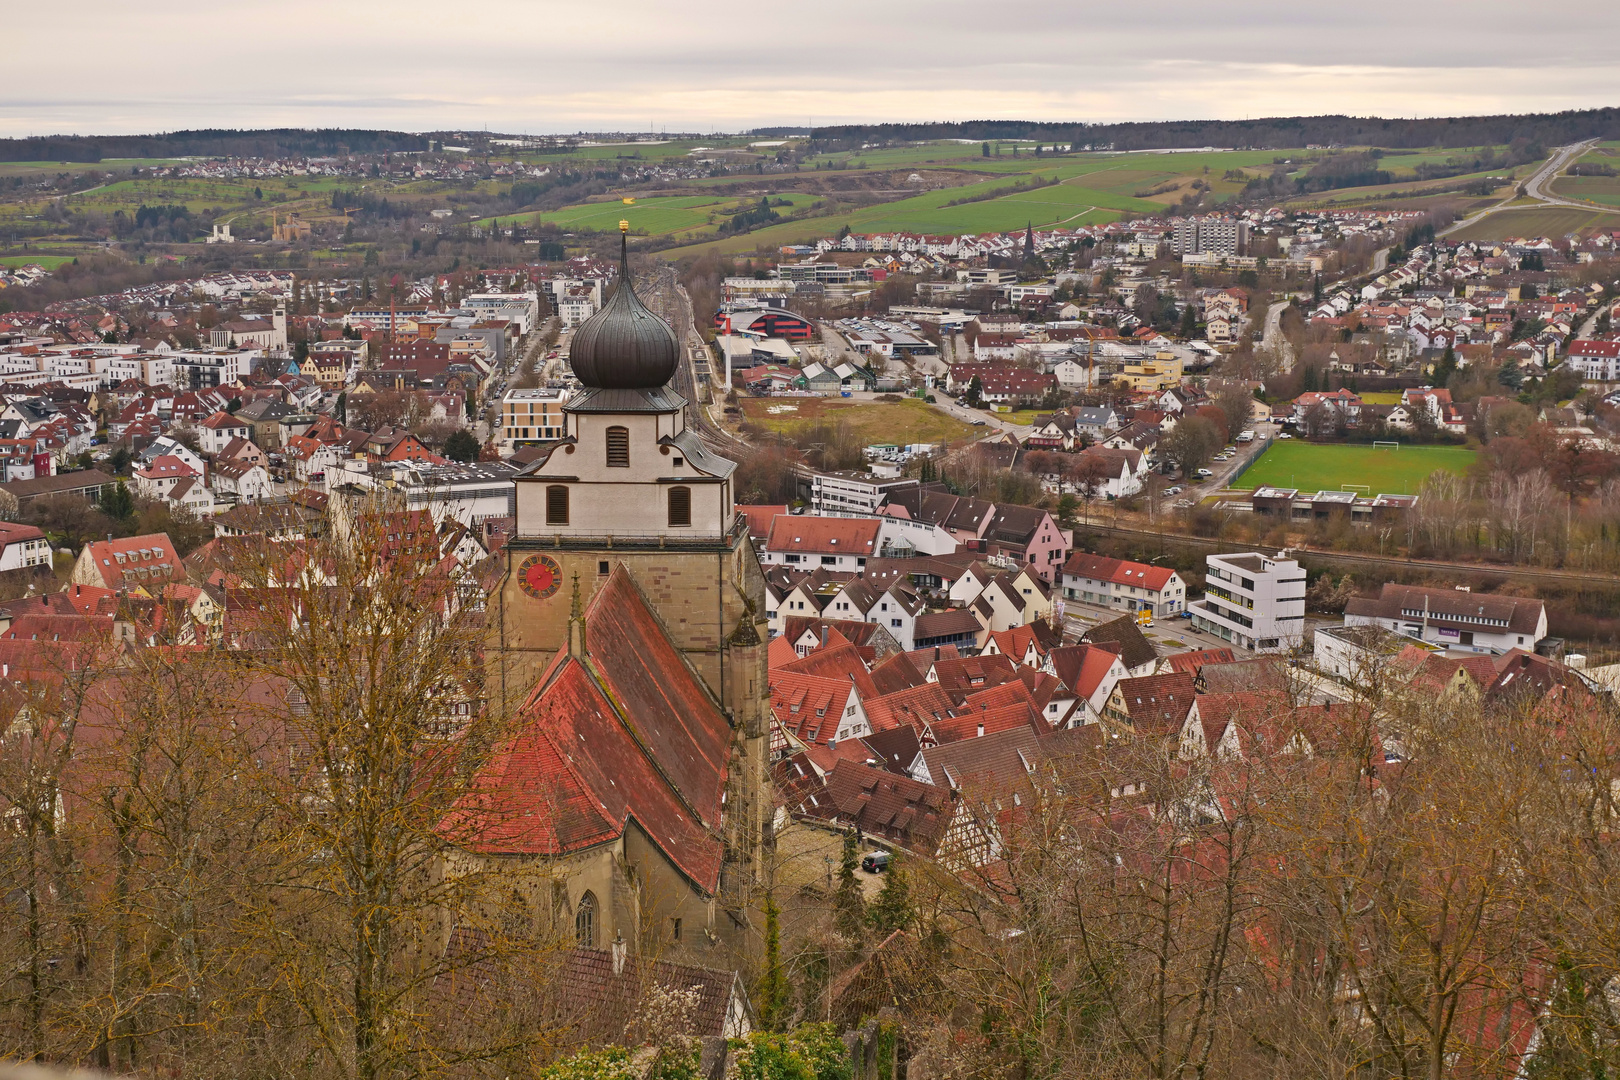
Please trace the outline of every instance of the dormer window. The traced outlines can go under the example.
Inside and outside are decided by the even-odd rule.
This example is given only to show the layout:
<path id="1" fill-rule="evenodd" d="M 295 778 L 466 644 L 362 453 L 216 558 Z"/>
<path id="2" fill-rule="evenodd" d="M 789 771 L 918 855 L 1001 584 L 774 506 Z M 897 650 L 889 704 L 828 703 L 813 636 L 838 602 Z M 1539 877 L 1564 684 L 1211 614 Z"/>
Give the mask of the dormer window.
<path id="1" fill-rule="evenodd" d="M 606 463 L 608 467 L 629 467 L 629 429 L 622 426 L 613 426 L 606 429 Z"/>

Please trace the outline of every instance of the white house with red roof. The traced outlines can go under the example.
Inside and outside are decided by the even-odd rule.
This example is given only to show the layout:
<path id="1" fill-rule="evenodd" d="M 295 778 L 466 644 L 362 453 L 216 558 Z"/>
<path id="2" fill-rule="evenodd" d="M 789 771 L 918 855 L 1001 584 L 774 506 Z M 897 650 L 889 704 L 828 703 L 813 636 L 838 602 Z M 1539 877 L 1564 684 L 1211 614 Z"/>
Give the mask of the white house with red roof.
<path id="1" fill-rule="evenodd" d="M 1293 413 L 1296 420 L 1303 421 L 1308 413 L 1319 404 L 1336 410 L 1343 416 L 1347 423 L 1353 424 L 1358 423 L 1363 402 L 1355 392 L 1343 389 L 1330 392 L 1321 392 L 1313 391 L 1304 393 L 1295 399 Z"/>
<path id="2" fill-rule="evenodd" d="M 1609 381 L 1620 380 L 1620 339 L 1614 340 L 1577 340 L 1569 345 L 1567 362 L 1584 380 L 1599 381 Z"/>
<path id="3" fill-rule="evenodd" d="M 824 568 L 834 570 L 858 572 L 877 554 L 877 540 L 881 525 L 880 520 L 803 516 L 781 516 L 774 519 L 761 558 L 762 563 L 768 565 L 786 565 L 804 569 Z"/>
<path id="4" fill-rule="evenodd" d="M 239 420 L 228 412 L 220 411 L 211 415 L 199 425 L 199 438 L 204 452 L 211 455 L 221 453 L 234 439 L 251 440 L 251 426 L 246 420 Z"/>
<path id="5" fill-rule="evenodd" d="M 149 464 L 133 472 L 135 491 L 139 496 L 150 499 L 167 498 L 180 481 L 198 478 L 202 474 L 177 456 L 165 454 L 154 458 Z"/>
<path id="6" fill-rule="evenodd" d="M 51 562 L 51 546 L 44 533 L 38 527 L 12 522 L 0 522 L 0 572 L 40 566 L 49 566 Z"/>
<path id="7" fill-rule="evenodd" d="M 1070 556 L 1062 568 L 1063 598 L 1126 611 L 1148 611 L 1159 617 L 1179 614 L 1186 607 L 1186 585 L 1177 572 L 1170 568 L 1079 552 Z"/>

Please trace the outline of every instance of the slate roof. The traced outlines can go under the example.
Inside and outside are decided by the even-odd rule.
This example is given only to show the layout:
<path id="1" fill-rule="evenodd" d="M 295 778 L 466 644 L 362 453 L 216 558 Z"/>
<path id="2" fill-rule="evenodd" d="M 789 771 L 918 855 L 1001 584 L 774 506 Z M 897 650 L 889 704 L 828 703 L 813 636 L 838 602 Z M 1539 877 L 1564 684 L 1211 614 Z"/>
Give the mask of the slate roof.
<path id="1" fill-rule="evenodd" d="M 1117 642 L 1120 646 L 1120 654 L 1123 662 L 1128 669 L 1134 669 L 1152 662 L 1157 658 L 1157 651 L 1142 633 L 1133 615 L 1127 614 L 1096 625 L 1082 634 L 1082 641 L 1090 643 Z"/>
<path id="2" fill-rule="evenodd" d="M 1532 635 L 1538 631 L 1545 606 L 1540 599 L 1463 592 L 1456 590 L 1385 583 L 1378 598 L 1353 597 L 1347 604 L 1345 614 L 1386 619 L 1421 618 L 1408 613 L 1428 610 L 1428 621 L 1433 624 L 1487 632 Z"/>

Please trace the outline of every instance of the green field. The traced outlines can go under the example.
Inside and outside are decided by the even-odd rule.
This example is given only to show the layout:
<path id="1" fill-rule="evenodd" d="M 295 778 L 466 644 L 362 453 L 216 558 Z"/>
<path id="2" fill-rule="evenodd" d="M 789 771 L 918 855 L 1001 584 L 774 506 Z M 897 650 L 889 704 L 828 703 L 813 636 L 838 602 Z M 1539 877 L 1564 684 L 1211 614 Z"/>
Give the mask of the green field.
<path id="1" fill-rule="evenodd" d="M 18 267 L 32 264 L 41 266 L 48 270 L 53 270 L 65 263 L 73 262 L 74 256 L 69 255 L 14 255 L 10 256 L 0 256 L 0 265 Z"/>
<path id="2" fill-rule="evenodd" d="M 524 221 L 532 224 L 549 223 L 570 230 L 610 232 L 617 231 L 621 220 L 628 220 L 634 233 L 646 235 L 664 235 L 708 228 L 711 216 L 733 212 L 755 203 L 757 199 L 740 199 L 701 195 L 639 199 L 630 205 L 619 199 L 574 205 L 556 211 L 502 217 L 503 222 Z M 806 205 L 813 200 L 808 196 L 787 196 Z M 792 208 L 782 207 L 778 212 L 792 212 Z"/>
<path id="3" fill-rule="evenodd" d="M 1444 470 L 1459 474 L 1465 473 L 1475 460 L 1477 452 L 1458 448 L 1402 444 L 1395 451 L 1357 444 L 1315 444 L 1297 439 L 1275 442 L 1232 486 L 1238 489 L 1251 489 L 1264 485 L 1299 489 L 1303 491 L 1344 490 L 1345 484 L 1368 485 L 1372 494 L 1414 494 L 1433 471 Z"/>

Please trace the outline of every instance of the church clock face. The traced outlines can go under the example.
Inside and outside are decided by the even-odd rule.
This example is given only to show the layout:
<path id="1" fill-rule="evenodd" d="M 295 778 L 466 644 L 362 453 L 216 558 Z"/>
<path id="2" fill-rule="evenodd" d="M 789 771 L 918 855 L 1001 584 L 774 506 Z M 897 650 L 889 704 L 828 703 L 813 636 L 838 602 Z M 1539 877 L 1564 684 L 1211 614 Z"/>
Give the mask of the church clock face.
<path id="1" fill-rule="evenodd" d="M 518 574 L 520 587 L 530 597 L 536 599 L 547 599 L 557 592 L 561 581 L 561 570 L 557 563 L 546 555 L 534 555 L 525 560 L 521 565 Z"/>

